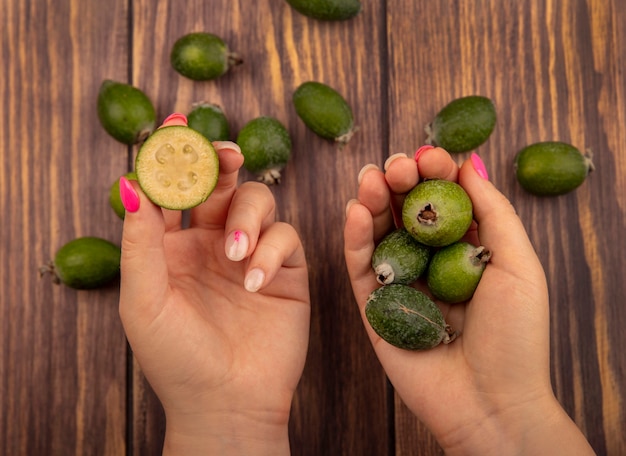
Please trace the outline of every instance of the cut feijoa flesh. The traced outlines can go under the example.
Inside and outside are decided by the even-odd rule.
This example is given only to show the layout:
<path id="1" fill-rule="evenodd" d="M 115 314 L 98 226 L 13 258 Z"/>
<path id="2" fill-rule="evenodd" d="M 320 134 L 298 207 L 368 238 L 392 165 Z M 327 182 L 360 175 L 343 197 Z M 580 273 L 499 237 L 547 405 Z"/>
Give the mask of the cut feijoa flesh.
<path id="1" fill-rule="evenodd" d="M 409 284 L 417 280 L 426 269 L 430 256 L 430 248 L 416 241 L 405 229 L 401 228 L 389 233 L 376 247 L 372 256 L 372 265 L 378 282 L 384 285 L 394 283 Z"/>
<path id="2" fill-rule="evenodd" d="M 186 126 L 166 126 L 158 129 L 144 142 L 137 155 L 135 165 L 135 170 L 139 184 L 144 192 L 152 202 L 164 208 L 178 210 L 188 209 L 197 206 L 206 200 L 215 188 L 219 174 L 219 162 L 217 154 L 211 142 L 200 133 Z"/>
<path id="3" fill-rule="evenodd" d="M 423 350 L 433 348 L 442 342 L 446 344 L 451 342 L 457 336 L 446 323 L 439 307 L 425 294 L 407 285 L 397 284 L 381 286 L 369 295 L 365 309 L 365 314 L 368 321 L 374 330 L 383 340 L 399 348 L 410 350 Z"/>

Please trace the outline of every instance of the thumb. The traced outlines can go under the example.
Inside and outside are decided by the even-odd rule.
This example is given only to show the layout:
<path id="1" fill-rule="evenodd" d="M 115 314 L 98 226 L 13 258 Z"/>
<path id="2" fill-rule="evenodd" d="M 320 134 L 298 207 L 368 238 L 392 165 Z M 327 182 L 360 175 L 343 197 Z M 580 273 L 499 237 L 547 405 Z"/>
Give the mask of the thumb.
<path id="1" fill-rule="evenodd" d="M 142 313 L 159 310 L 168 282 L 163 240 L 165 232 L 165 223 L 161 209 L 150 201 L 141 190 L 137 182 L 120 177 L 120 196 L 126 211 L 122 239 L 120 311 L 123 315 L 136 312 Z"/>

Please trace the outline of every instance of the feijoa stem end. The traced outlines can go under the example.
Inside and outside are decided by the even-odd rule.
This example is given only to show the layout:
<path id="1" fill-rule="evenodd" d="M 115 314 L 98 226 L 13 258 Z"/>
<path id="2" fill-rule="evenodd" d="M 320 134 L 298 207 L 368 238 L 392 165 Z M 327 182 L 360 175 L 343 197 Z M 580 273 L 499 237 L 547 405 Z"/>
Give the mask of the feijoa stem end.
<path id="1" fill-rule="evenodd" d="M 418 222 L 424 225 L 432 225 L 436 223 L 438 218 L 437 212 L 431 203 L 426 203 L 420 211 L 418 212 L 417 217 Z"/>
<path id="2" fill-rule="evenodd" d="M 386 285 L 394 282 L 395 276 L 393 269 L 388 263 L 382 263 L 375 268 L 376 278 L 378 282 L 382 285 Z"/>
<path id="3" fill-rule="evenodd" d="M 61 280 L 57 273 L 56 274 L 55 266 L 53 261 L 50 261 L 45 264 L 39 267 L 39 276 L 42 277 L 45 275 L 49 274 L 53 277 L 52 278 L 53 283 L 57 285 L 61 284 Z"/>
<path id="4" fill-rule="evenodd" d="M 452 330 L 450 325 L 446 325 L 445 328 L 445 334 L 443 339 L 443 343 L 447 345 L 454 341 L 459 335 L 460 337 L 460 331 L 456 330 L 454 331 Z"/>
<path id="5" fill-rule="evenodd" d="M 276 185 L 280 184 L 281 180 L 281 175 L 280 170 L 275 168 L 271 168 L 264 171 L 258 176 L 258 180 L 268 185 Z"/>

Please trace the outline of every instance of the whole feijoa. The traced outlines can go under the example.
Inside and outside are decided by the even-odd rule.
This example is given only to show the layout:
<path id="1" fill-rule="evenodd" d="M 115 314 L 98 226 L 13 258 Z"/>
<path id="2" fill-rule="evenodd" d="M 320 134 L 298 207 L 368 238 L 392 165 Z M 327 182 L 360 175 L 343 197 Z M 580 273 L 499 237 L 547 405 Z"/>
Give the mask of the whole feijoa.
<path id="1" fill-rule="evenodd" d="M 40 268 L 40 274 L 51 273 L 55 283 L 62 283 L 72 288 L 79 289 L 90 289 L 102 287 L 115 279 L 119 276 L 120 269 L 121 249 L 116 245 L 107 240 L 96 237 L 80 237 L 66 243 L 56 252 L 54 260 Z"/>
<path id="2" fill-rule="evenodd" d="M 428 267 L 427 278 L 428 287 L 434 297 L 448 303 L 457 303 L 469 300 L 477 287 L 487 263 L 492 255 L 484 246 L 476 247 L 468 242 L 457 242 L 439 250 L 434 254 Z"/>
<path id="3" fill-rule="evenodd" d="M 320 20 L 334 21 L 350 19 L 358 14 L 361 10 L 361 4 L 359 0 L 286 0 L 292 7 L 300 13 L 306 16 Z"/>
<path id="4" fill-rule="evenodd" d="M 567 143 L 554 141 L 546 141 L 529 145 L 520 150 L 516 155 L 514 164 L 517 180 L 524 189 L 531 193 L 542 196 L 554 196 L 567 193 L 579 187 L 585 180 L 587 176 L 594 168 L 590 153 L 583 154 L 579 149 Z"/>
<path id="5" fill-rule="evenodd" d="M 473 219 L 473 208 L 471 200 L 463 188 L 454 182 L 438 179 L 419 182 L 407 195 L 403 203 L 402 212 L 402 218 L 405 229 L 419 242 L 432 247 L 442 247 L 456 242 L 465 234 Z"/>
<path id="6" fill-rule="evenodd" d="M 205 201 L 216 187 L 219 174 L 219 161 L 218 156 L 211 142 L 202 134 L 186 126 L 176 125 L 159 128 L 146 140 L 139 150 L 135 162 L 135 170 L 138 182 L 145 194 L 153 203 L 164 208 L 175 210 L 185 210 L 196 206 Z"/>
<path id="7" fill-rule="evenodd" d="M 111 80 L 104 80 L 100 87 L 97 99 L 97 114 L 103 128 L 115 139 L 125 144 L 132 145 L 142 142 L 154 131 L 156 123 L 156 113 L 152 102 L 144 92 L 132 85 Z"/>
<path id="8" fill-rule="evenodd" d="M 230 139 L 230 128 L 228 120 L 222 108 L 218 105 L 206 102 L 202 102 L 194 105 L 187 116 L 188 124 L 189 127 L 201 133 L 211 141 L 225 141 Z"/>
<path id="9" fill-rule="evenodd" d="M 355 130 L 352 110 L 350 106 L 341 94 L 331 87 L 323 83 L 315 81 L 307 81 L 297 87 L 292 96 L 293 103 L 297 114 L 307 127 L 319 136 L 336 141 L 343 145 L 350 140 Z"/>
<path id="10" fill-rule="evenodd" d="M 116 214 L 120 219 L 125 219 L 125 209 L 121 200 L 120 194 L 120 190 L 119 177 L 111 186 L 109 192 L 109 203 L 111 207 Z M 123 175 L 129 180 L 137 180 L 136 172 L 130 172 Z"/>
<path id="11" fill-rule="evenodd" d="M 442 342 L 447 344 L 457 336 L 446 323 L 439 307 L 425 294 L 407 285 L 398 284 L 384 285 L 372 292 L 368 298 L 365 309 L 366 318 L 374 330 L 383 340 L 399 348 L 410 350 L 423 350 L 433 348 Z"/>
<path id="12" fill-rule="evenodd" d="M 384 285 L 395 283 L 406 284 L 410 284 L 419 278 L 426 269 L 430 256 L 431 249 L 415 240 L 404 228 L 400 228 L 393 231 L 383 238 L 380 243 L 376 246 L 372 256 L 372 265 L 378 282 Z"/>
<path id="13" fill-rule="evenodd" d="M 211 80 L 223 75 L 232 67 L 242 63 L 241 57 L 236 52 L 231 52 L 223 39 L 214 34 L 206 32 L 194 32 L 182 36 L 175 41 L 170 54 L 170 61 L 173 68 L 180 74 L 190 79 L 198 81 Z"/>
<path id="14" fill-rule="evenodd" d="M 458 153 L 473 150 L 485 142 L 493 132 L 496 122 L 496 111 L 492 100 L 486 97 L 477 95 L 472 95 L 455 99 L 442 108 L 433 119 L 425 128 L 427 135 L 426 143 L 441 147 L 452 153 Z"/>
<path id="15" fill-rule="evenodd" d="M 251 120 L 240 130 L 236 140 L 244 157 L 244 167 L 249 171 L 257 175 L 259 180 L 269 185 L 280 183 L 281 173 L 290 158 L 292 145 L 290 136 L 286 128 L 278 119 L 268 116 L 262 116 Z"/>

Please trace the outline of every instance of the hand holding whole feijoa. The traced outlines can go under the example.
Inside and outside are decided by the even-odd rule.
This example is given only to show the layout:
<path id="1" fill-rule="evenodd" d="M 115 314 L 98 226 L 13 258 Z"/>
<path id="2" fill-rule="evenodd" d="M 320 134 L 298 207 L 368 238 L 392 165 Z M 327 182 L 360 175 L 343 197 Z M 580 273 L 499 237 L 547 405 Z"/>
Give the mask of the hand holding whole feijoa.
<path id="1" fill-rule="evenodd" d="M 401 228 L 393 231 L 383 238 L 380 243 L 376 246 L 372 256 L 372 265 L 378 282 L 384 285 L 394 283 L 409 284 L 417 280 L 426 269 L 430 256 L 430 248 L 416 241 L 405 229 Z"/>
<path id="2" fill-rule="evenodd" d="M 438 306 L 425 294 L 409 286 L 400 284 L 393 284 L 383 286 L 373 291 L 368 298 L 365 309 L 366 318 L 374 330 L 383 340 L 399 348 L 410 350 L 423 350 L 433 348 L 442 342 L 447 344 L 456 338 L 457 333 L 453 333 L 445 321 L 442 313 Z"/>
<path id="3" fill-rule="evenodd" d="M 536 195 L 545 196 L 554 196 L 567 193 L 579 187 L 594 168 L 590 155 L 581 153 L 577 148 L 567 143 L 554 141 L 547 141 L 529 145 L 520 150 L 515 156 L 515 171 L 518 182 L 525 190 Z"/>
<path id="4" fill-rule="evenodd" d="M 244 157 L 244 167 L 249 171 L 257 175 L 259 180 L 268 185 L 280 184 L 281 173 L 290 158 L 292 145 L 290 136 L 284 125 L 278 119 L 268 116 L 261 116 L 250 121 L 241 129 L 236 140 Z"/>
<path id="5" fill-rule="evenodd" d="M 437 251 L 433 256 L 428 267 L 427 278 L 427 286 L 434 297 L 450 304 L 466 301 L 471 298 L 480 281 L 483 272 L 491 256 L 490 252 L 482 246 L 476 247 L 466 242 L 456 242 Z"/>
<path id="6" fill-rule="evenodd" d="M 52 274 L 55 283 L 62 283 L 72 288 L 79 289 L 92 289 L 102 287 L 117 278 L 120 272 L 121 249 L 116 245 L 104 239 L 96 237 L 80 237 L 66 243 L 56 252 L 54 260 L 39 269 L 42 275 L 48 273 Z"/>
<path id="7" fill-rule="evenodd" d="M 131 85 L 110 80 L 104 80 L 100 87 L 97 100 L 97 111 L 100 122 L 104 129 L 115 139 L 125 144 L 132 145 L 142 142 L 154 131 L 156 123 L 156 114 L 155 109 L 151 101 L 143 91 Z"/>
<path id="8" fill-rule="evenodd" d="M 484 143 L 490 136 L 496 124 L 496 112 L 492 100 L 483 96 L 473 95 L 455 99 L 440 110 L 430 124 L 425 127 L 427 135 L 426 143 L 439 146 L 452 153 L 458 153 L 472 150 Z"/>
<path id="9" fill-rule="evenodd" d="M 297 11 L 304 15 L 315 19 L 331 21 L 346 20 L 356 16 L 361 10 L 361 5 L 360 0 L 286 0 Z"/>
<path id="10" fill-rule="evenodd" d="M 342 145 L 347 144 L 355 130 L 352 109 L 342 95 L 334 89 L 327 85 L 316 81 L 308 81 L 299 85 L 293 93 L 292 100 L 297 114 L 307 127 L 321 137 L 336 141 Z"/>
<path id="11" fill-rule="evenodd" d="M 405 228 L 418 242 L 433 247 L 442 247 L 458 241 L 466 232 L 470 226 L 473 219 L 473 208 L 471 200 L 463 188 L 455 182 L 439 179 L 431 179 L 419 183 L 406 195 L 402 209 L 402 220 Z"/>
<path id="12" fill-rule="evenodd" d="M 232 67 L 242 63 L 241 57 L 236 53 L 230 51 L 226 43 L 217 35 L 205 32 L 193 32 L 180 37 L 173 45 L 170 55 L 170 61 L 173 68 L 180 74 L 190 79 L 198 81 L 211 80 L 223 75 Z"/>

